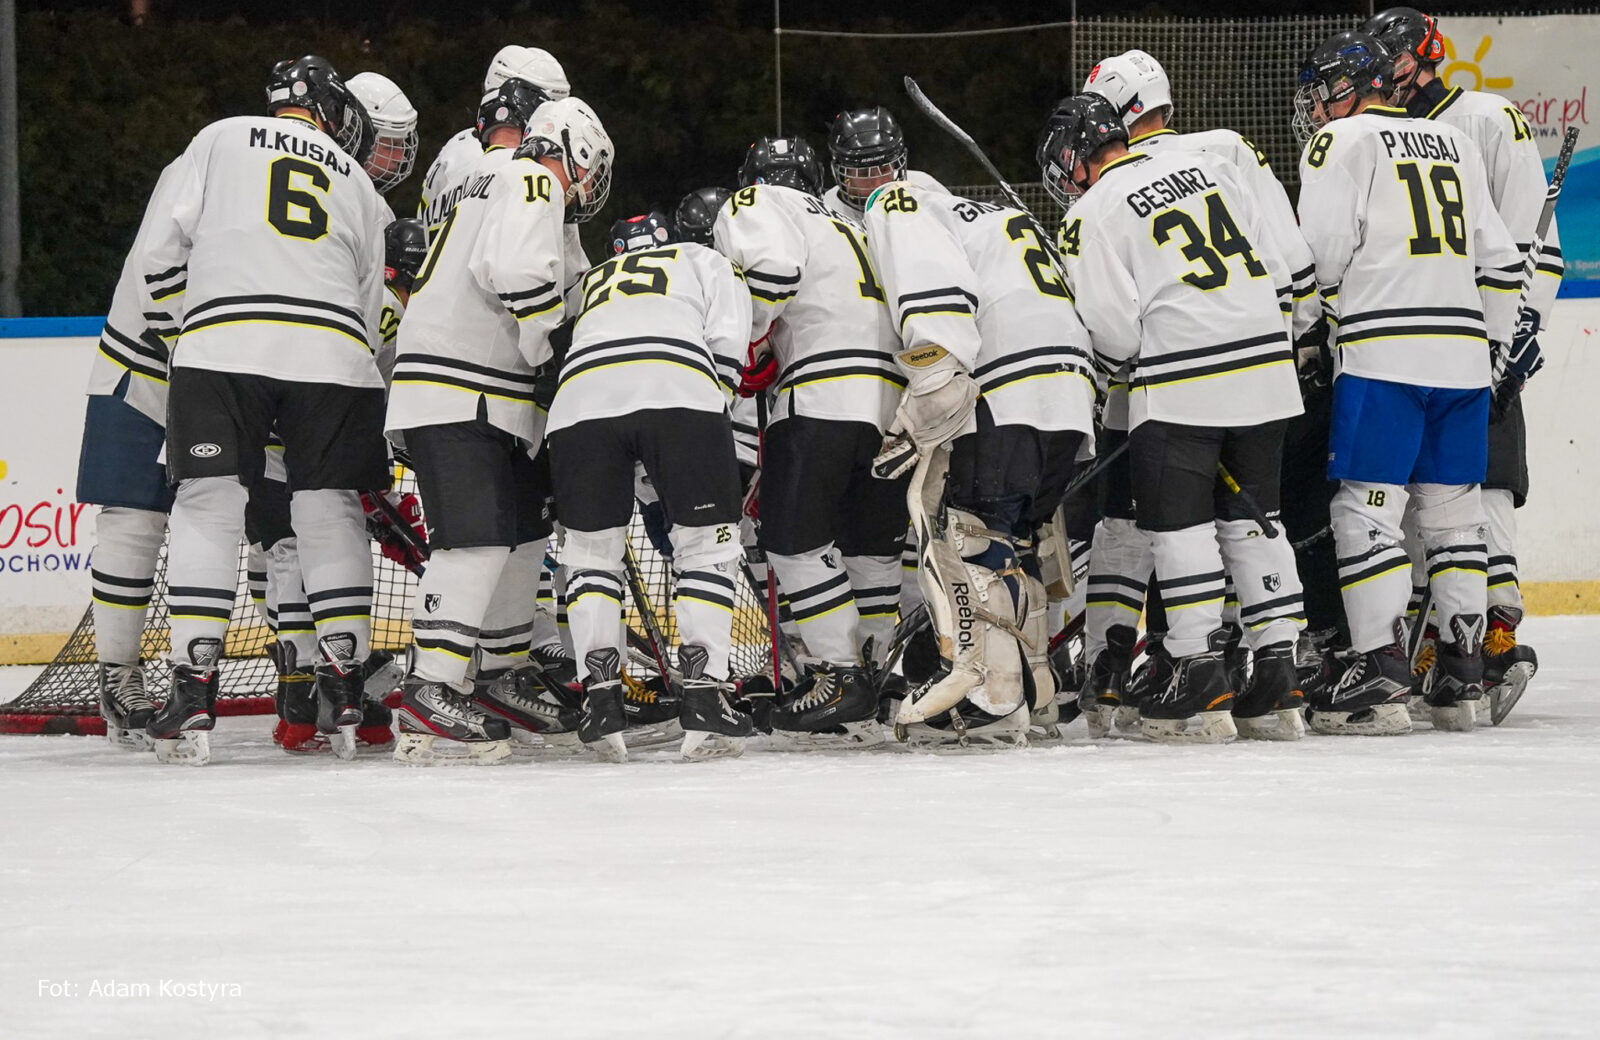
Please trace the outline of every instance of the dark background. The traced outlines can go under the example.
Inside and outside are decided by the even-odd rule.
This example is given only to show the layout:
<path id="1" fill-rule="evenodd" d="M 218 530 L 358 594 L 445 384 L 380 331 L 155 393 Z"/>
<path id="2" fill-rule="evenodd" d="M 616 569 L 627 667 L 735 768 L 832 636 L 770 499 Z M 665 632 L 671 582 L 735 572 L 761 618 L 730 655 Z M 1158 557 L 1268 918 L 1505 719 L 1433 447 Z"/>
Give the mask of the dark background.
<path id="1" fill-rule="evenodd" d="M 193 3 L 155 1 L 19 3 L 18 24 L 23 309 L 29 315 L 103 313 L 150 189 L 160 171 L 202 126 L 221 117 L 262 111 L 264 78 L 274 61 L 311 52 L 325 55 L 346 77 L 368 69 L 394 78 L 421 114 L 418 168 L 389 198 L 397 214 L 413 213 L 423 173 L 445 138 L 472 123 L 484 69 L 495 51 L 509 42 L 543 46 L 563 63 L 576 95 L 592 103 L 617 145 L 612 203 L 585 231 L 592 250 L 611 219 L 672 204 L 687 191 L 712 183 L 731 184 L 749 141 L 774 129 L 771 0 L 705 0 L 697 3 L 585 0 L 533 4 L 432 0 Z M 907 73 L 979 140 L 1014 181 L 1034 180 L 1033 135 L 1056 98 L 1075 89 L 1085 70 L 1067 69 L 1068 30 L 1054 29 L 1025 34 L 942 40 L 783 39 L 784 130 L 806 135 L 821 152 L 826 123 L 841 107 L 884 102 L 906 123 L 914 164 L 955 185 L 986 180 L 979 167 L 910 107 L 899 81 Z M 785 0 L 784 27 L 870 31 L 938 31 L 1067 19 L 1070 8 L 1060 0 L 977 4 L 956 0 L 858 4 Z M 1165 3 L 1079 3 L 1078 17 L 1247 16 L 1349 12 L 1353 25 L 1367 12 L 1363 3 L 1274 3 L 1263 0 L 1175 0 Z M 1294 69 L 1239 69 L 1240 77 L 1292 77 Z M 1516 4 L 1450 3 L 1449 11 L 1504 10 Z"/>

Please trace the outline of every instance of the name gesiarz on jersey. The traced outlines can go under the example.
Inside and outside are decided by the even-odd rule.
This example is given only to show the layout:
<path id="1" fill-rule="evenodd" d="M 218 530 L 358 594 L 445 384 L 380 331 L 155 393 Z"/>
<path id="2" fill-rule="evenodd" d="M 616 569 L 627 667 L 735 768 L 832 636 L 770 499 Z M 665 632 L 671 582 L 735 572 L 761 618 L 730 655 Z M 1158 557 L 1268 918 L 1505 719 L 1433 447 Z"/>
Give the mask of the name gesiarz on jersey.
<path id="1" fill-rule="evenodd" d="M 1143 217 L 1187 197 L 1217 186 L 1202 169 L 1191 167 L 1171 173 L 1126 196 L 1126 201 L 1137 217 Z"/>
<path id="2" fill-rule="evenodd" d="M 1456 144 L 1446 136 L 1422 131 L 1381 131 L 1379 135 L 1390 158 L 1442 160 L 1460 163 L 1460 155 Z"/>
<path id="3" fill-rule="evenodd" d="M 257 147 L 292 154 L 328 167 L 342 176 L 349 176 L 352 167 L 348 157 L 336 149 L 326 149 L 316 142 L 306 140 L 292 133 L 279 131 L 271 132 L 263 128 L 250 128 L 249 147 Z"/>

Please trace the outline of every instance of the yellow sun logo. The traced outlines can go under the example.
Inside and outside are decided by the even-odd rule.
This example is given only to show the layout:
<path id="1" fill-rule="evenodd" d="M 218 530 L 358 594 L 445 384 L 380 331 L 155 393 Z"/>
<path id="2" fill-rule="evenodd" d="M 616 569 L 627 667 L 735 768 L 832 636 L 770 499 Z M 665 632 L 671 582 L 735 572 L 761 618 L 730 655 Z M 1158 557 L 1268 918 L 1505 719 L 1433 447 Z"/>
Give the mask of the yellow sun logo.
<path id="1" fill-rule="evenodd" d="M 1465 89 L 1503 91 L 1513 86 L 1513 80 L 1510 76 L 1486 77 L 1481 68 L 1481 64 L 1492 46 L 1492 37 L 1484 36 L 1473 53 L 1471 60 L 1458 60 L 1455 46 L 1451 37 L 1445 36 L 1443 42 L 1447 62 L 1440 73 L 1441 79 L 1450 87 L 1461 86 Z M 1470 85 L 1455 80 L 1457 72 L 1472 76 L 1473 81 Z"/>

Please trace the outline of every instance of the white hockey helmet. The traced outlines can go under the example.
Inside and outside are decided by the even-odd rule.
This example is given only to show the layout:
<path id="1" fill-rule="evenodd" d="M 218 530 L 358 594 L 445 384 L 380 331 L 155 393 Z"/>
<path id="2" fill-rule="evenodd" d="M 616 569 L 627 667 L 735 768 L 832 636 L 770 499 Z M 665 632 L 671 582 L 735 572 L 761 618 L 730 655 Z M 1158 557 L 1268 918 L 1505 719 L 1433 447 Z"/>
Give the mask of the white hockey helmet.
<path id="1" fill-rule="evenodd" d="M 569 184 L 565 219 L 569 224 L 588 221 L 603 208 L 609 196 L 614 152 L 612 140 L 591 107 L 579 98 L 569 97 L 544 103 L 533 113 L 517 155 L 530 155 L 536 158 L 555 157 L 562 162 Z"/>
<path id="2" fill-rule="evenodd" d="M 513 78 L 525 80 L 544 90 L 553 101 L 570 96 L 571 88 L 561 64 L 547 51 L 540 48 L 509 45 L 500 49 L 493 58 L 484 78 L 484 92 L 494 90 L 507 80 Z"/>
<path id="3" fill-rule="evenodd" d="M 388 78 L 375 72 L 363 72 L 348 80 L 346 85 L 364 106 L 374 129 L 376 141 L 364 167 L 380 193 L 387 193 L 404 180 L 414 168 L 418 150 L 418 113 L 398 85 Z"/>
<path id="4" fill-rule="evenodd" d="M 1170 123 L 1173 111 L 1170 82 L 1161 64 L 1146 52 L 1139 50 L 1130 50 L 1125 53 L 1108 58 L 1095 65 L 1083 87 L 1083 91 L 1099 94 L 1116 106 L 1125 126 L 1131 128 L 1134 123 L 1149 112 L 1164 108 L 1163 123 Z"/>

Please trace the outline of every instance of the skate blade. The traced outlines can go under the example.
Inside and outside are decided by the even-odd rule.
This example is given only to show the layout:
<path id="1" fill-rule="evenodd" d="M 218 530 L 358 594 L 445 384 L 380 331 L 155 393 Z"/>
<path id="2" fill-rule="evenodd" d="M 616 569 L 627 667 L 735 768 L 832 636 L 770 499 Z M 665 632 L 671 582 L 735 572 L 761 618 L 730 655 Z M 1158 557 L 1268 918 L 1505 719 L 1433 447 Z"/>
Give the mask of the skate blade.
<path id="1" fill-rule="evenodd" d="M 357 743 L 355 735 L 356 725 L 341 725 L 335 733 L 325 734 L 330 748 L 340 761 L 350 761 L 355 758 L 357 751 Z"/>
<path id="2" fill-rule="evenodd" d="M 1430 719 L 1435 729 L 1450 732 L 1471 732 L 1477 725 L 1477 700 L 1463 700 L 1451 705 L 1443 706 L 1429 706 Z"/>
<path id="3" fill-rule="evenodd" d="M 195 766 L 205 766 L 210 760 L 209 732 L 204 730 L 185 732 L 177 738 L 156 740 L 154 749 L 157 761 L 164 764 L 177 764 Z"/>
<path id="4" fill-rule="evenodd" d="M 902 739 L 912 750 L 954 755 L 1024 749 L 1031 746 L 1026 726 L 1004 725 L 997 723 L 977 729 L 969 729 L 964 732 L 942 729 L 922 724 L 915 724 L 905 727 L 905 735 Z"/>
<path id="5" fill-rule="evenodd" d="M 743 740 L 701 730 L 685 731 L 679 757 L 687 761 L 701 761 L 719 758 L 739 757 L 744 752 Z"/>
<path id="6" fill-rule="evenodd" d="M 623 732 L 627 745 L 630 749 L 646 749 L 660 747 L 679 743 L 685 737 L 685 732 L 677 720 L 630 727 Z"/>
<path id="7" fill-rule="evenodd" d="M 111 746 L 124 750 L 136 752 L 142 752 L 152 750 L 155 742 L 150 739 L 142 729 L 125 729 L 115 726 L 107 721 L 106 740 Z"/>
<path id="8" fill-rule="evenodd" d="M 1489 691 L 1490 711 L 1489 718 L 1492 725 L 1498 726 L 1508 717 L 1523 695 L 1536 670 L 1531 662 L 1518 662 L 1507 669 L 1501 683 Z"/>
<path id="9" fill-rule="evenodd" d="M 874 719 L 842 724 L 842 732 L 817 732 L 773 730 L 770 736 L 770 750 L 783 752 L 797 752 L 839 750 L 864 750 L 883 746 L 889 739 L 883 726 Z"/>
<path id="10" fill-rule="evenodd" d="M 1412 728 L 1411 716 L 1407 706 L 1398 702 L 1388 702 L 1360 712 L 1312 711 L 1310 719 L 1310 729 L 1314 732 L 1325 735 L 1380 736 L 1394 736 L 1409 733 Z"/>
<path id="11" fill-rule="evenodd" d="M 1120 706 L 1115 709 L 1115 729 L 1117 733 L 1128 736 L 1138 736 L 1142 734 L 1142 717 L 1139 708 L 1127 706 Z"/>
<path id="12" fill-rule="evenodd" d="M 1305 733 L 1303 714 L 1300 709 L 1279 709 L 1266 715 L 1253 718 L 1234 717 L 1239 738 L 1244 739 L 1275 741 L 1293 741 L 1301 739 Z"/>
<path id="13" fill-rule="evenodd" d="M 576 757 L 584 754 L 585 749 L 575 732 L 541 733 L 514 727 L 511 731 L 511 752 L 519 756 L 560 757 Z"/>
<path id="14" fill-rule="evenodd" d="M 1091 739 L 1104 739 L 1112 736 L 1119 713 L 1125 709 L 1116 706 L 1096 704 L 1082 711 Z"/>
<path id="15" fill-rule="evenodd" d="M 394 761 L 413 766 L 491 765 L 502 761 L 511 755 L 510 741 L 469 742 L 441 740 L 430 734 L 402 733 L 396 741 L 392 755 Z"/>
<path id="16" fill-rule="evenodd" d="M 1225 711 L 1199 712 L 1188 719 L 1156 719 L 1144 717 L 1142 721 L 1142 734 L 1153 742 L 1165 744 L 1224 744 L 1233 742 L 1238 737 L 1238 730 L 1231 713 Z"/>
<path id="17" fill-rule="evenodd" d="M 628 750 L 623 734 L 619 732 L 605 735 L 601 740 L 584 744 L 585 748 L 592 752 L 599 760 L 610 763 L 626 763 Z"/>

